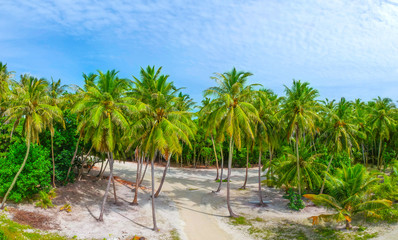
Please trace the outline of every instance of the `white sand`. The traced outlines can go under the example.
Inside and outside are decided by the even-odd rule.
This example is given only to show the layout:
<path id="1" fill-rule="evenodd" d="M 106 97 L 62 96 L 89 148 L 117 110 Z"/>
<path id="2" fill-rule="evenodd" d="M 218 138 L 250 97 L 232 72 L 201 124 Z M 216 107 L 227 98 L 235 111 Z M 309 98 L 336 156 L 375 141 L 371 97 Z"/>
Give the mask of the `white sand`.
<path id="1" fill-rule="evenodd" d="M 20 209 L 39 212 L 53 217 L 55 222 L 60 226 L 58 231 L 71 237 L 104 239 L 127 239 L 135 235 L 143 236 L 149 239 L 170 239 L 170 230 L 176 230 L 181 239 L 197 240 L 226 239 L 254 239 L 245 232 L 229 223 L 228 212 L 226 206 L 226 183 L 223 183 L 221 192 L 217 194 L 210 192 L 218 187 L 218 183 L 214 181 L 215 175 L 215 169 L 192 169 L 170 168 L 161 194 L 155 201 L 159 232 L 152 231 L 152 220 L 150 198 L 150 166 L 149 166 L 143 183 L 148 189 L 139 191 L 139 206 L 132 206 L 128 204 L 133 200 L 134 194 L 131 187 L 117 183 L 118 204 L 114 204 L 112 187 L 107 203 L 103 222 L 95 221 L 99 214 L 99 208 L 106 185 L 106 180 L 94 182 L 90 179 L 86 179 L 62 189 L 54 202 L 58 207 L 46 210 L 36 208 L 31 204 L 12 205 Z M 237 190 L 243 184 L 245 169 L 234 169 L 232 173 L 231 192 L 232 208 L 238 214 L 252 219 L 258 217 L 266 220 L 268 224 L 278 225 L 282 220 L 309 226 L 311 224 L 307 217 L 326 213 L 326 209 L 310 206 L 299 212 L 289 210 L 286 206 L 288 201 L 282 198 L 283 191 L 277 189 L 263 188 L 263 199 L 270 202 L 267 207 L 258 207 L 251 202 L 258 201 L 257 180 L 257 169 L 250 169 L 247 190 Z M 128 162 L 115 162 L 115 175 L 122 179 L 135 182 L 136 164 Z M 59 212 L 60 206 L 68 202 L 72 205 L 72 213 Z M 162 175 L 163 167 L 155 167 L 156 182 L 156 189 Z M 390 237 L 398 236 L 390 232 Z M 93 175 L 97 175 L 94 170 Z"/>

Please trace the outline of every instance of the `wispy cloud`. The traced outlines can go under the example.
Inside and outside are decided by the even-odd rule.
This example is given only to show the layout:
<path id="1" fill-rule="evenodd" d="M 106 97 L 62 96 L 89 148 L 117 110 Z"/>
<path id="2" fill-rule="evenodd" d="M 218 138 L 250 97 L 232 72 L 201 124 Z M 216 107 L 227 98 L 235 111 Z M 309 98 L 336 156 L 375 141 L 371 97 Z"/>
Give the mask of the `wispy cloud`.
<path id="1" fill-rule="evenodd" d="M 225 71 L 234 66 L 252 71 L 255 75 L 253 79 L 281 92 L 284 84 L 289 85 L 292 78 L 310 81 L 326 96 L 337 98 L 344 92 L 350 94 L 354 97 L 359 94 L 364 98 L 370 93 L 364 86 L 372 86 L 375 81 L 382 81 L 386 88 L 377 88 L 376 96 L 391 93 L 392 89 L 398 90 L 398 46 L 395 41 L 398 37 L 398 0 L 382 1 L 337 0 L 333 1 L 276 1 L 212 1 L 208 0 L 187 2 L 179 0 L 163 1 L 126 1 L 122 0 L 108 1 L 85 0 L 81 1 L 62 0 L 58 1 L 18 1 L 0 1 L 0 41 L 10 46 L 10 42 L 29 39 L 39 40 L 51 36 L 79 39 L 84 41 L 88 44 L 102 46 L 113 44 L 115 49 L 115 55 L 123 56 L 128 51 L 139 63 L 137 52 L 155 57 L 154 62 L 162 60 L 175 65 L 175 74 L 179 81 L 196 87 L 191 92 L 208 87 L 212 82 L 207 78 L 213 71 Z M 93 49 L 94 54 L 109 56 L 108 52 L 98 52 Z M 0 51 L 10 52 L 4 49 L 0 47 Z M 15 45 L 15 51 L 21 51 Z"/>

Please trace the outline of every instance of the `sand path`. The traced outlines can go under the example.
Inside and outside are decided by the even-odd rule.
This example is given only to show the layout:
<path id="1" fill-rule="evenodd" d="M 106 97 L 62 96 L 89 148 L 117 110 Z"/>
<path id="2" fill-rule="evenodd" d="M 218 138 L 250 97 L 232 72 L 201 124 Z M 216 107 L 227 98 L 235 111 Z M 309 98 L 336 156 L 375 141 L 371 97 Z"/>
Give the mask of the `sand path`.
<path id="1" fill-rule="evenodd" d="M 184 225 L 184 237 L 191 240 L 202 240 L 200 239 L 216 240 L 233 239 L 233 236 L 221 229 L 216 218 L 225 217 L 227 216 L 221 214 L 224 214 L 214 210 L 206 200 L 209 195 L 213 189 L 204 187 L 198 187 L 197 181 L 191 181 L 183 177 L 181 178 L 169 177 L 165 185 L 163 194 L 166 194 L 175 202 L 178 209 Z"/>

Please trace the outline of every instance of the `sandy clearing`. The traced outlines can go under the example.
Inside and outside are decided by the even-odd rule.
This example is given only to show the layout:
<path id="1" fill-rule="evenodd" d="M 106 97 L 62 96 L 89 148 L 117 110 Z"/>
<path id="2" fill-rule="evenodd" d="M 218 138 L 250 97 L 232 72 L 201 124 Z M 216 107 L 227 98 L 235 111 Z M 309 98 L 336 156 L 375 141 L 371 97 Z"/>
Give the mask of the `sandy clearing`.
<path id="1" fill-rule="evenodd" d="M 226 206 L 226 183 L 224 183 L 221 192 L 217 194 L 210 192 L 218 187 L 218 183 L 214 182 L 215 174 L 215 169 L 203 169 L 177 168 L 171 167 L 167 174 L 166 181 L 162 192 L 156 200 L 156 211 L 160 232 L 151 231 L 152 223 L 150 197 L 150 189 L 140 190 L 138 198 L 140 206 L 130 206 L 134 196 L 133 187 L 117 183 L 118 204 L 114 204 L 113 191 L 110 192 L 104 216 L 104 223 L 97 222 L 96 218 L 99 214 L 99 208 L 106 185 L 106 180 L 95 181 L 95 177 L 84 178 L 79 182 L 61 188 L 54 202 L 58 207 L 46 210 L 37 208 L 32 204 L 9 204 L 10 206 L 24 210 L 41 213 L 52 217 L 59 227 L 56 231 L 71 237 L 94 239 L 126 239 L 135 235 L 143 236 L 149 239 L 171 239 L 170 230 L 176 230 L 181 239 L 195 240 L 200 239 L 252 239 L 254 238 L 241 228 L 231 225 Z M 250 169 L 247 190 L 238 190 L 244 179 L 244 169 L 233 169 L 231 187 L 231 200 L 234 211 L 240 215 L 252 219 L 259 217 L 266 221 L 267 226 L 277 226 L 284 222 L 299 226 L 311 226 L 308 217 L 328 212 L 322 208 L 310 206 L 299 212 L 287 209 L 286 205 L 288 201 L 282 198 L 283 190 L 263 187 L 263 199 L 269 202 L 267 207 L 259 207 L 252 203 L 258 201 L 257 180 L 257 169 Z M 129 162 L 115 162 L 115 175 L 126 181 L 135 182 L 136 164 Z M 382 235 L 377 239 L 394 239 L 398 232 L 396 225 L 392 225 L 388 231 L 380 231 Z M 68 202 L 72 204 L 72 213 L 59 212 L 60 206 Z M 156 184 L 157 188 L 163 171 L 163 167 L 155 166 Z M 150 169 L 148 169 L 143 185 L 149 188 L 150 184 Z M 97 175 L 94 170 L 91 175 Z"/>

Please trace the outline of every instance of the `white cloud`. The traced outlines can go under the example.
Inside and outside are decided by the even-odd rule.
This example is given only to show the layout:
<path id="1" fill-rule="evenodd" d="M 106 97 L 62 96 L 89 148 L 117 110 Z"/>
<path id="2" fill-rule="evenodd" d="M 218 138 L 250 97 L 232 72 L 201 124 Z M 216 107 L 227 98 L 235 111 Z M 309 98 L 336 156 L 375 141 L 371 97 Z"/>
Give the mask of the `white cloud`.
<path id="1" fill-rule="evenodd" d="M 181 1 L 177 0 L 165 1 L 126 1 L 122 0 L 106 1 L 89 0 L 77 1 L 63 0 L 57 1 L 41 0 L 17 1 L 0 1 L 0 41 L 37 37 L 38 33 L 68 35 L 95 41 L 110 41 L 122 46 L 127 43 L 138 44 L 144 48 L 154 46 L 176 52 L 183 63 L 200 71 L 210 72 L 227 70 L 232 66 L 238 66 L 256 73 L 255 79 L 280 89 L 281 83 L 289 84 L 292 78 L 307 80 L 324 89 L 337 85 L 343 87 L 372 83 L 375 79 L 383 78 L 385 83 L 398 90 L 397 76 L 398 60 L 398 1 L 372 1 L 346 0 L 326 1 L 320 0 L 304 1 L 237 1 Z M 211 80 L 205 80 L 202 84 L 210 84 Z"/>

